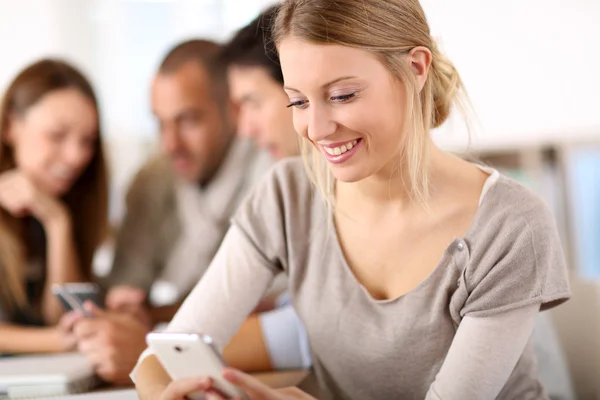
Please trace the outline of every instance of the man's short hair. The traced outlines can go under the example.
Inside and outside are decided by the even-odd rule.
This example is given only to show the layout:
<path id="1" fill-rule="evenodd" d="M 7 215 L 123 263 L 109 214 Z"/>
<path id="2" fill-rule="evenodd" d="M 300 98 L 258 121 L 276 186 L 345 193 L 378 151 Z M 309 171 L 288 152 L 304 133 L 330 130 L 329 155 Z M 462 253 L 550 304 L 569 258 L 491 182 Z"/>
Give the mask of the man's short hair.
<path id="1" fill-rule="evenodd" d="M 226 66 L 223 59 L 221 58 L 222 46 L 212 41 L 200 39 L 194 39 L 180 43 L 170 50 L 164 58 L 158 70 L 158 74 L 168 74 L 175 73 L 182 67 L 192 62 L 196 63 L 207 71 L 210 79 L 211 89 L 215 97 L 219 101 L 226 101 L 228 98 L 228 86 L 227 81 Z"/>
<path id="2" fill-rule="evenodd" d="M 280 6 L 276 5 L 265 10 L 256 18 L 246 26 L 239 30 L 228 44 L 224 48 L 222 55 L 224 62 L 228 65 L 247 66 L 252 67 L 256 66 L 265 68 L 270 76 L 279 83 L 283 84 L 283 77 L 277 52 L 273 41 L 272 32 L 272 26 L 279 7 Z"/>

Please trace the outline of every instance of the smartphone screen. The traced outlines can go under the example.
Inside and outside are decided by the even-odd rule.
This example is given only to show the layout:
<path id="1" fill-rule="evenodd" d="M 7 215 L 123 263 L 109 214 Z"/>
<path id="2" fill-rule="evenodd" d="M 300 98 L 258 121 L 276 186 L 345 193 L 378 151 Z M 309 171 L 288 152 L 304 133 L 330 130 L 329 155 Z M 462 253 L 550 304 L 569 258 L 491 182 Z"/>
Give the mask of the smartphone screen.
<path id="1" fill-rule="evenodd" d="M 58 298 L 66 311 L 81 311 L 85 313 L 83 306 L 86 301 L 91 301 L 99 307 L 103 308 L 103 301 L 102 301 L 100 288 L 96 284 L 88 283 L 71 283 L 67 284 L 57 285 L 53 286 L 53 292 Z"/>
<path id="2" fill-rule="evenodd" d="M 151 333 L 146 336 L 148 344 L 172 379 L 180 379 L 193 377 L 208 376 L 213 378 L 215 388 L 226 398 L 244 398 L 244 394 L 222 377 L 222 370 L 225 364 L 219 353 L 214 346 L 210 337 L 206 335 L 174 333 Z M 192 399 L 202 399 L 201 394 L 187 396 Z"/>

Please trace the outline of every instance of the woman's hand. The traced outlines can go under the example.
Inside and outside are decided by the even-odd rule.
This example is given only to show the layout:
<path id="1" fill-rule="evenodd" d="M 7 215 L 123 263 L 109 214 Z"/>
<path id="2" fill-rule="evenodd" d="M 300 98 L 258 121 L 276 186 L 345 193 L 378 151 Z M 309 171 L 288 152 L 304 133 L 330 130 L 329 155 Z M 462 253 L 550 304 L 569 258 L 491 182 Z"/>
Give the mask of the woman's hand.
<path id="1" fill-rule="evenodd" d="M 62 202 L 46 193 L 35 185 L 31 180 L 18 170 L 11 170 L 0 175 L 0 207 L 4 208 L 12 215 L 18 218 L 28 215 L 34 216 L 37 219 L 47 228 L 51 225 L 68 222 L 68 213 L 66 208 Z"/>
<path id="2" fill-rule="evenodd" d="M 45 322 L 49 325 L 57 324 L 63 313 L 63 308 L 52 292 L 52 285 L 65 283 L 82 281 L 85 275 L 80 267 L 73 235 L 71 216 L 63 202 L 49 194 L 18 169 L 14 169 L 0 175 L 0 206 L 17 218 L 29 215 L 37 219 L 43 226 L 46 236 L 46 276 L 41 304 L 41 309 Z M 57 326 L 55 334 L 57 339 L 61 332 Z"/>
<path id="3" fill-rule="evenodd" d="M 172 381 L 166 388 L 160 396 L 158 400 L 188 400 L 190 395 L 203 392 L 211 385 L 210 378 L 202 377 L 204 378 L 189 378 Z"/>
<path id="4" fill-rule="evenodd" d="M 249 375 L 233 369 L 224 369 L 223 376 L 226 380 L 239 387 L 247 396 L 251 400 L 317 400 L 297 388 L 272 389 L 261 382 L 256 378 Z M 201 378 L 192 378 L 173 381 L 162 394 L 159 400 L 185 400 L 187 396 L 197 392 L 205 392 L 205 396 L 206 400 L 225 400 L 228 398 L 221 395 L 215 387 L 213 379 L 205 377 Z"/>
<path id="5" fill-rule="evenodd" d="M 67 313 L 62 316 L 57 325 L 52 328 L 52 332 L 55 338 L 56 348 L 57 352 L 64 352 L 75 351 L 77 344 L 77 339 L 74 333 L 74 325 L 80 320 L 84 318 L 83 314 L 76 311 L 74 312 Z"/>

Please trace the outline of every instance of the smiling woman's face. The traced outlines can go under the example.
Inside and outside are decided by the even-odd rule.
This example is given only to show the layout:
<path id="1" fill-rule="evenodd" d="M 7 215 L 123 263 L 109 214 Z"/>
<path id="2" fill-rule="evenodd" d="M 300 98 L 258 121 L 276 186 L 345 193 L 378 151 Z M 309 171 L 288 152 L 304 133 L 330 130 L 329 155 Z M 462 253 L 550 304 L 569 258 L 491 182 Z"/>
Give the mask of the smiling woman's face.
<path id="1" fill-rule="evenodd" d="M 77 89 L 63 89 L 48 93 L 23 114 L 12 119 L 9 131 L 9 141 L 13 148 L 16 165 L 30 179 L 51 195 L 59 197 L 67 193 L 88 166 L 97 150 L 98 130 L 98 116 L 94 103 Z"/>
<path id="2" fill-rule="evenodd" d="M 364 50 L 337 45 L 319 45 L 291 37 L 282 40 L 279 46 L 280 60 L 285 81 L 285 89 L 294 108 L 293 117 L 295 130 L 320 150 L 329 163 L 335 177 L 341 181 L 350 182 L 360 181 L 398 163 L 402 147 L 406 105 L 406 97 L 404 87 L 376 57 Z"/>

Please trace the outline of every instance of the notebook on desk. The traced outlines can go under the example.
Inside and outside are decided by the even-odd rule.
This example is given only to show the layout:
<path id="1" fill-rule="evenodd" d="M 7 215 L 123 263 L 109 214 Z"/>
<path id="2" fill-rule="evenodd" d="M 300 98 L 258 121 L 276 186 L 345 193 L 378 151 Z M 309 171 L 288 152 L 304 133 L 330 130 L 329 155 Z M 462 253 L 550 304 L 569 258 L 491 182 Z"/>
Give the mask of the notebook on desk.
<path id="1" fill-rule="evenodd" d="M 138 400 L 139 398 L 135 390 L 133 389 L 127 389 L 129 390 L 100 391 L 95 393 L 91 393 L 76 395 L 62 396 L 58 396 L 54 397 L 44 398 L 44 400 Z"/>
<path id="2" fill-rule="evenodd" d="M 12 357 L 0 359 L 0 398 L 18 399 L 29 398 L 46 398 L 53 396 L 72 394 L 85 392 L 90 390 L 99 383 L 95 375 L 92 367 L 82 355 L 75 353 L 67 353 L 69 354 Z"/>

